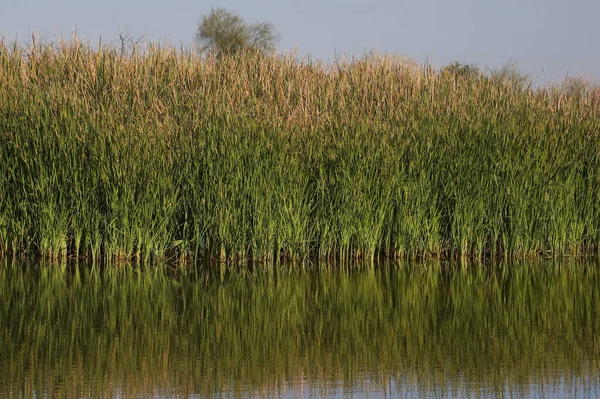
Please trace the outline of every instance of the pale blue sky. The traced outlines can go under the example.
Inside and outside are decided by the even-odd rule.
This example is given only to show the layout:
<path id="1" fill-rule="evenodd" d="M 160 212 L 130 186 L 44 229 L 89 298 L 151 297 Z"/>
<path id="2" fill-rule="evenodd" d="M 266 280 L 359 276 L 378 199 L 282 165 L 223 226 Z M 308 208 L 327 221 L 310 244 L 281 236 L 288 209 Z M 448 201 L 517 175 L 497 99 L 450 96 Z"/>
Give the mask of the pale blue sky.
<path id="1" fill-rule="evenodd" d="M 416 0 L 412 1 L 360 0 L 347 1 L 335 0 L 276 1 L 272 0 L 246 1 L 238 0 L 212 1 L 169 0 L 111 0 L 95 1 L 73 0 L 0 0 L 0 36 L 5 35 L 7 40 L 26 41 L 32 29 L 47 40 L 56 37 L 59 32 L 68 39 L 76 27 L 79 36 L 96 44 L 101 36 L 104 42 L 115 41 L 120 31 L 126 31 L 136 38 L 143 35 L 152 40 L 167 41 L 175 45 L 190 45 L 200 17 L 214 7 L 221 6 L 236 12 L 249 22 L 271 21 L 282 36 L 277 49 L 284 52 L 296 47 L 300 54 L 309 54 L 313 59 L 332 59 L 336 52 L 350 57 L 374 50 L 408 56 L 422 63 L 426 61 L 438 66 L 455 61 L 475 63 L 482 68 L 495 68 L 510 59 L 517 60 L 522 71 L 531 75 L 537 84 L 550 80 L 561 80 L 566 76 L 584 76 L 600 80 L 600 0 Z"/>

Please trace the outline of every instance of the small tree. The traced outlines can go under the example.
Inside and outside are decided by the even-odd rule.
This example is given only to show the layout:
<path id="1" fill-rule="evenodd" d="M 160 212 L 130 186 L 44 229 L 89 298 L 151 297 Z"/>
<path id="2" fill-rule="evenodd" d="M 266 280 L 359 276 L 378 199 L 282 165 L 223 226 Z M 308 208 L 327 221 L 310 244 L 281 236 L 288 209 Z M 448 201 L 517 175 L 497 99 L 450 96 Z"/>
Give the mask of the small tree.
<path id="1" fill-rule="evenodd" d="M 590 93 L 594 91 L 594 85 L 593 81 L 584 77 L 568 77 L 561 83 L 561 92 L 570 97 L 577 98 L 581 98 Z"/>
<path id="2" fill-rule="evenodd" d="M 270 51 L 274 50 L 279 37 L 274 28 L 273 24 L 266 22 L 261 22 L 253 24 L 247 24 L 240 16 L 221 7 L 211 10 L 209 14 L 203 16 L 199 22 L 196 34 L 196 40 L 198 48 L 201 52 L 213 52 L 220 56 L 224 54 L 233 54 L 245 49 L 252 49 L 262 51 Z"/>
<path id="3" fill-rule="evenodd" d="M 530 76 L 519 71 L 517 61 L 513 60 L 507 60 L 501 67 L 491 71 L 492 78 L 496 81 L 501 82 L 505 84 L 514 86 L 524 90 L 529 90 L 531 87 L 531 80 Z"/>
<path id="4" fill-rule="evenodd" d="M 472 64 L 467 64 L 456 61 L 444 67 L 441 70 L 442 75 L 448 75 L 453 76 L 457 78 L 464 79 L 470 79 L 480 77 L 481 73 L 479 69 L 476 65 Z"/>

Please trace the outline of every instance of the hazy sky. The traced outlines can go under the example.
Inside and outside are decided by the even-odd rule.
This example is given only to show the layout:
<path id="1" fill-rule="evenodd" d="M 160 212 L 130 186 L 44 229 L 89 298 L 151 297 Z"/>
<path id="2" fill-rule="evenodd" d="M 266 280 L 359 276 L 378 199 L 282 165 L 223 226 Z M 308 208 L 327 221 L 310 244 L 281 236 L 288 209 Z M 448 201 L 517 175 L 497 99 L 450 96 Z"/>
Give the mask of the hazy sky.
<path id="1" fill-rule="evenodd" d="M 222 6 L 241 15 L 247 22 L 270 21 L 281 35 L 278 49 L 284 52 L 296 47 L 300 54 L 308 54 L 315 59 L 330 60 L 337 53 L 350 57 L 374 50 L 408 56 L 422 63 L 426 61 L 438 66 L 457 61 L 477 64 L 481 68 L 495 68 L 510 59 L 517 60 L 522 71 L 531 75 L 536 83 L 582 75 L 600 80 L 600 0 L 415 0 L 411 1 L 361 0 L 317 0 L 293 1 L 287 0 L 229 1 L 151 0 L 0 0 L 0 36 L 5 35 L 5 40 L 27 41 L 32 30 L 47 40 L 62 35 L 68 39 L 76 27 L 78 36 L 94 43 L 115 41 L 119 32 L 177 45 L 190 45 L 200 17 L 213 7 Z"/>

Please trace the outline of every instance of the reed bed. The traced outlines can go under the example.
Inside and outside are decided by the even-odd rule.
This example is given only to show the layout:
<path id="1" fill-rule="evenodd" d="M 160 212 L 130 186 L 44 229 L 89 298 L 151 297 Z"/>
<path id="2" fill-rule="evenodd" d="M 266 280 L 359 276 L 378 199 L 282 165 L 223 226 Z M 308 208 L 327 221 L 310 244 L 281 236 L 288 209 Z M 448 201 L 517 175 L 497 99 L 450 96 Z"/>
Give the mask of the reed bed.
<path id="1" fill-rule="evenodd" d="M 157 45 L 127 55 L 111 48 L 76 42 L 27 46 L 0 44 L 0 252 L 54 258 L 84 256 L 96 259 L 161 258 L 261 261 L 435 256 L 442 257 L 597 255 L 600 241 L 600 92 L 591 90 L 567 91 L 554 87 L 532 90 L 487 76 L 466 76 L 396 62 L 383 56 L 324 64 L 298 61 L 294 56 L 269 56 L 251 53 L 216 60 Z"/>

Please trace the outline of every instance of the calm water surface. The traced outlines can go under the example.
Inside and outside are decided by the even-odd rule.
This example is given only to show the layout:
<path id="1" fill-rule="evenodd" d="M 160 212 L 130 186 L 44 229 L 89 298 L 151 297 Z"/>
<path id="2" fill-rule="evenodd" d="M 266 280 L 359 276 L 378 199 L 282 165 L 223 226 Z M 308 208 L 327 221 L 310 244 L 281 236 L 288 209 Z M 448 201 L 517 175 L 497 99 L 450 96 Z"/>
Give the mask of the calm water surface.
<path id="1" fill-rule="evenodd" d="M 305 270 L 256 268 L 252 271 L 221 268 L 183 271 L 167 267 L 111 267 L 30 265 L 4 260 L 0 264 L 0 397 L 207 397 L 403 397 L 598 397 L 600 393 L 600 267 L 595 263 L 517 263 L 463 267 L 448 264 L 390 265 L 364 269 L 330 270 L 324 267 Z"/>

